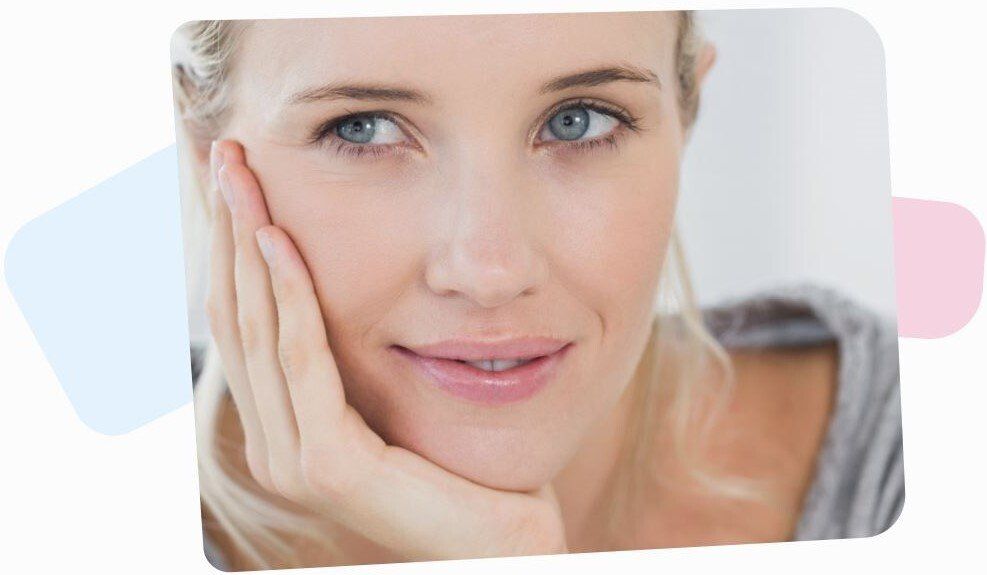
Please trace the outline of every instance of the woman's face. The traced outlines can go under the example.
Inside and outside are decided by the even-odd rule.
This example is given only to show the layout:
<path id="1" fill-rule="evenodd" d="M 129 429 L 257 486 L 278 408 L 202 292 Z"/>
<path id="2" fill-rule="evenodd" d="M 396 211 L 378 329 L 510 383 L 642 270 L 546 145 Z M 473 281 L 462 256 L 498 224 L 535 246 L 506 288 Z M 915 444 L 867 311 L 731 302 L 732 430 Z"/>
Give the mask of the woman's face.
<path id="1" fill-rule="evenodd" d="M 288 231 L 309 266 L 349 402 L 388 443 L 405 447 L 462 476 L 493 487 L 523 490 L 537 488 L 551 480 L 628 386 L 649 333 L 652 305 L 672 226 L 683 141 L 674 64 L 676 17 L 671 13 L 639 13 L 386 18 L 254 22 L 245 30 L 230 80 L 232 112 L 222 137 L 239 140 L 264 190 L 273 222 Z M 549 377 L 543 382 L 512 371 L 491 374 L 450 360 L 432 360 L 446 376 L 429 376 L 422 346 L 448 340 L 492 342 L 547 335 L 569 346 L 540 364 Z"/>

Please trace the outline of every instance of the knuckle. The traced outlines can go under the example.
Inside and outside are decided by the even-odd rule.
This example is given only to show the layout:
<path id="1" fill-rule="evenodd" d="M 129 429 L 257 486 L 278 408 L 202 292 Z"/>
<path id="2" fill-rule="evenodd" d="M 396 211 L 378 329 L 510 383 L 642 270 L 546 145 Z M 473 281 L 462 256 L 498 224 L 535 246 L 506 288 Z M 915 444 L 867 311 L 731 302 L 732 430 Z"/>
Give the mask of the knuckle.
<path id="1" fill-rule="evenodd" d="M 304 492 L 303 486 L 296 473 L 291 469 L 286 466 L 272 466 L 271 483 L 276 493 L 287 499 L 295 501 L 299 501 L 303 498 Z"/>
<path id="2" fill-rule="evenodd" d="M 297 337 L 289 333 L 282 332 L 279 339 L 278 352 L 281 365 L 286 377 L 293 380 L 296 380 L 304 377 L 308 366 L 309 355 Z"/>
<path id="3" fill-rule="evenodd" d="M 261 344 L 261 332 L 260 323 L 257 318 L 249 314 L 241 313 L 238 318 L 238 326 L 240 333 L 241 342 L 245 351 L 250 350 L 257 350 Z"/>
<path id="4" fill-rule="evenodd" d="M 515 516 L 508 523 L 508 527 L 504 539 L 510 549 L 516 554 L 538 554 L 548 552 L 556 552 L 565 545 L 561 530 L 557 528 L 560 518 L 550 509 L 546 507 L 533 509 Z"/>
<path id="5" fill-rule="evenodd" d="M 325 449 L 305 449 L 301 455 L 301 475 L 304 482 L 312 491 L 317 493 L 322 497 L 332 500 L 343 500 L 353 491 L 353 478 L 351 473 L 346 472 L 345 465 L 341 465 L 336 456 Z"/>
<path id="6" fill-rule="evenodd" d="M 532 518 L 525 516 L 518 516 L 508 523 L 506 530 L 502 538 L 503 542 L 510 551 L 510 554 L 524 553 L 530 545 L 535 545 L 534 540 L 537 532 L 533 527 L 533 522 Z"/>
<path id="7" fill-rule="evenodd" d="M 301 296 L 301 292 L 300 287 L 296 281 L 288 274 L 280 274 L 277 280 L 276 291 L 276 296 L 281 306 L 288 306 L 295 305 Z"/>
<path id="8" fill-rule="evenodd" d="M 245 455 L 248 470 L 251 476 L 265 491 L 272 492 L 276 492 L 275 486 L 272 481 L 267 455 L 261 450 L 248 446 Z"/>
<path id="9" fill-rule="evenodd" d="M 226 326 L 229 319 L 228 307 L 225 302 L 215 294 L 211 294 L 207 299 L 205 303 L 205 312 L 209 321 L 211 328 L 216 331 Z"/>

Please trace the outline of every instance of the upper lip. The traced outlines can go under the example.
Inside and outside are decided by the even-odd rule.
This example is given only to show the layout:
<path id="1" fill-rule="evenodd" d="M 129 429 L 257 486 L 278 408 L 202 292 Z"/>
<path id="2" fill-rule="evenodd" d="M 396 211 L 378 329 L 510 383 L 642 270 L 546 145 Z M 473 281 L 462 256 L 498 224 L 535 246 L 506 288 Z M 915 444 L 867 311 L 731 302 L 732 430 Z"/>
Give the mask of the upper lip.
<path id="1" fill-rule="evenodd" d="M 566 346 L 570 342 L 548 337 L 521 337 L 494 341 L 462 339 L 452 339 L 430 344 L 418 346 L 410 346 L 406 348 L 421 356 L 437 358 L 472 361 L 499 359 L 529 359 L 552 354 Z"/>

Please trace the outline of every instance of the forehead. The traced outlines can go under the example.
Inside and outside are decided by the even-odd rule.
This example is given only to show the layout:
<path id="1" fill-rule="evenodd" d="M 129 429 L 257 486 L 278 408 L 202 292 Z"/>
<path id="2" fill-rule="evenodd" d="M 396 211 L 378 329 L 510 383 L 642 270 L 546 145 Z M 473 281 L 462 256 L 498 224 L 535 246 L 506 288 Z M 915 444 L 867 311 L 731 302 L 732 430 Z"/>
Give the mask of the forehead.
<path id="1" fill-rule="evenodd" d="M 652 70 L 667 84 L 678 29 L 674 12 L 625 12 L 621 13 L 533 14 L 284 20 L 262 20 L 250 22 L 240 40 L 234 74 L 256 95 L 279 101 L 296 92 L 330 80 L 370 80 L 418 87 L 440 100 L 478 92 L 524 95 L 518 90 L 535 90 L 545 78 L 595 64 L 627 64 Z"/>

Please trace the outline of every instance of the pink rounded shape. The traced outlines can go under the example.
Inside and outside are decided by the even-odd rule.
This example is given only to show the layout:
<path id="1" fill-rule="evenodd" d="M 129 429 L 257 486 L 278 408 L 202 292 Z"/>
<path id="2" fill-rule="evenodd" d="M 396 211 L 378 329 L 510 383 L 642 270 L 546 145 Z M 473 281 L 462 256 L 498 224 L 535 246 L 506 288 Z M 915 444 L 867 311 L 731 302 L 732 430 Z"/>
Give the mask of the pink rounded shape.
<path id="1" fill-rule="evenodd" d="M 961 206 L 951 203 L 911 199 L 893 198 L 893 207 L 898 329 L 900 336 L 931 339 L 949 335 L 963 327 L 976 313 L 981 299 L 984 273 L 985 240 L 983 229 L 973 214 Z"/>

